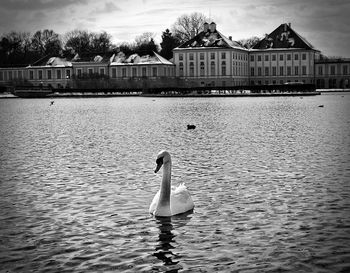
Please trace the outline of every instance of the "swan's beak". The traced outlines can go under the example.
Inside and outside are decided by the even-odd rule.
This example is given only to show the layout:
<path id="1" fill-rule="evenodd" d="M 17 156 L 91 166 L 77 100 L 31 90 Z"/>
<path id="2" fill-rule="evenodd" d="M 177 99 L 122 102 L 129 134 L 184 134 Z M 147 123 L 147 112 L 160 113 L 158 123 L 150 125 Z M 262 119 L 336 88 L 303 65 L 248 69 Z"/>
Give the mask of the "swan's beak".
<path id="1" fill-rule="evenodd" d="M 154 171 L 156 173 L 159 171 L 163 164 L 163 160 L 164 159 L 161 158 L 157 159 L 156 163 L 157 165 Z"/>

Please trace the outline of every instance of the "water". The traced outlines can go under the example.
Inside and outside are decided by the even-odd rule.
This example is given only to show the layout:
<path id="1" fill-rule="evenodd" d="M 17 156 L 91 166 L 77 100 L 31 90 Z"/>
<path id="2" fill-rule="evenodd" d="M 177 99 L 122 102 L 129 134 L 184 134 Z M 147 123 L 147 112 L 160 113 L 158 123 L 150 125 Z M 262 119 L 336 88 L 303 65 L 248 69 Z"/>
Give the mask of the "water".
<path id="1" fill-rule="evenodd" d="M 309 97 L 235 98 L 140 98 L 55 99 L 53 107 L 47 99 L 26 99 L 0 100 L 1 131 L 0 136 L 0 272 L 349 272 L 350 268 L 350 114 L 350 93 Z M 194 213 L 163 219 L 156 219 L 148 214 L 148 207 L 160 184 L 162 173 L 154 174 L 156 154 L 162 149 L 170 151 L 173 161 L 173 183 L 185 182 L 192 195 L 195 205 Z M 187 124 L 196 124 L 196 130 L 187 130 Z"/>

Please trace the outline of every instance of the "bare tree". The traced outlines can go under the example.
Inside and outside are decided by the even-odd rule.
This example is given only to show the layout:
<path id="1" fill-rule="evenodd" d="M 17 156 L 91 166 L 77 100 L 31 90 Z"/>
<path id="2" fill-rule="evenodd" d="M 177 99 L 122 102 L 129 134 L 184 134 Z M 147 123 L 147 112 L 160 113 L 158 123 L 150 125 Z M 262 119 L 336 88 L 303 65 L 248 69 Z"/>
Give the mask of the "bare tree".
<path id="1" fill-rule="evenodd" d="M 171 32 L 173 33 L 174 37 L 180 41 L 180 43 L 183 43 L 191 39 L 191 33 L 193 30 L 195 35 L 196 35 L 201 31 L 203 30 L 203 25 L 206 21 L 208 24 L 210 19 L 203 14 L 198 12 L 196 12 L 189 14 L 185 14 L 177 18 L 176 22 L 172 25 Z"/>
<path id="2" fill-rule="evenodd" d="M 144 32 L 144 33 L 138 36 L 136 36 L 135 41 L 137 45 L 146 44 L 144 43 L 148 43 L 153 39 L 154 41 L 155 33 L 151 32 Z"/>
<path id="3" fill-rule="evenodd" d="M 32 37 L 32 46 L 33 50 L 38 52 L 39 54 L 44 55 L 50 54 L 53 55 L 57 55 L 61 49 L 61 42 L 58 34 L 56 33 L 52 30 L 44 29 L 46 30 L 40 31 L 40 30 L 36 32 L 35 33 Z"/>
<path id="4" fill-rule="evenodd" d="M 242 46 L 248 49 L 249 49 L 255 46 L 255 45 L 262 39 L 256 36 L 251 37 L 246 39 L 242 39 L 236 42 L 238 43 Z"/>

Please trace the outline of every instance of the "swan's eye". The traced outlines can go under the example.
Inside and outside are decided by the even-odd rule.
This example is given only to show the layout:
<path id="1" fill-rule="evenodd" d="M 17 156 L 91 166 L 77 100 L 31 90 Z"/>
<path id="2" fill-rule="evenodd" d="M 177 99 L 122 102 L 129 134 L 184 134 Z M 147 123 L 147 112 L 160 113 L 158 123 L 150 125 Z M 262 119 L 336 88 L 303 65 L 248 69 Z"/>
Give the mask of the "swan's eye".
<path id="1" fill-rule="evenodd" d="M 162 166 L 163 162 L 163 157 L 160 157 L 162 158 L 158 158 L 156 161 L 157 166 L 158 165 L 161 164 Z"/>

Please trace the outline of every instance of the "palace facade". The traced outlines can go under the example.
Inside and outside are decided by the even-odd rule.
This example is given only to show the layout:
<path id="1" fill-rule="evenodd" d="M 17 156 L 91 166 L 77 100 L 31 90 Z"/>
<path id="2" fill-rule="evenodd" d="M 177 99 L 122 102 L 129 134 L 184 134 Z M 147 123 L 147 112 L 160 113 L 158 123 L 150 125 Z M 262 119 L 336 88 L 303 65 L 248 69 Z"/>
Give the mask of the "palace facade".
<path id="1" fill-rule="evenodd" d="M 20 85 L 26 81 L 36 86 L 51 86 L 57 88 L 85 88 L 81 83 L 86 81 L 90 88 L 93 79 L 103 84 L 105 88 L 135 86 L 135 84 L 150 80 L 154 83 L 163 83 L 159 86 L 172 86 L 177 83 L 185 84 L 189 86 L 231 86 L 268 85 L 292 83 L 302 83 L 315 84 L 317 88 L 350 88 L 350 59 L 340 58 L 325 58 L 319 50 L 315 48 L 292 28 L 290 24 L 282 24 L 261 40 L 252 49 L 246 49 L 237 42 L 232 40 L 232 36 L 227 37 L 217 30 L 215 22 L 205 23 L 201 32 L 173 50 L 174 55 L 172 62 L 165 59 L 156 53 L 152 56 L 139 56 L 135 54 L 126 57 L 122 52 L 116 53 L 76 55 L 70 60 L 59 57 L 44 58 L 31 65 L 24 67 L 0 67 L 0 85 Z"/>

